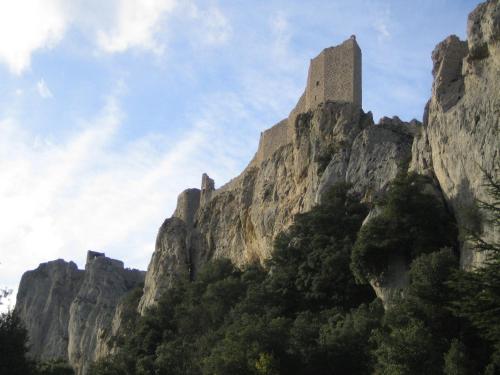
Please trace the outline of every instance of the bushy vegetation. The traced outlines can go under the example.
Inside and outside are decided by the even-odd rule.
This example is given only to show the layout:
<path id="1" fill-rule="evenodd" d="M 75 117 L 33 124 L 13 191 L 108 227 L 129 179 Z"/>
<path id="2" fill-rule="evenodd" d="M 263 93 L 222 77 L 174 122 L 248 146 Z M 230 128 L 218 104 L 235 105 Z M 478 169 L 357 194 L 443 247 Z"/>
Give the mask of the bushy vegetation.
<path id="1" fill-rule="evenodd" d="M 500 342 L 500 245 L 484 241 L 479 233 L 470 233 L 481 251 L 487 251 L 487 265 L 472 272 L 460 271 L 456 246 L 456 231 L 452 218 L 438 198 L 426 191 L 428 180 L 416 175 L 401 175 L 392 185 L 387 196 L 377 204 L 377 215 L 362 226 L 369 209 L 345 184 L 335 185 L 322 204 L 296 217 L 294 225 L 276 239 L 273 257 L 263 266 L 255 264 L 239 269 L 226 259 L 214 260 L 204 265 L 193 281 L 179 281 L 163 295 L 158 304 L 140 317 L 136 312 L 141 290 L 134 290 L 127 299 L 125 327 L 114 342 L 117 348 L 116 353 L 93 364 L 88 374 L 105 375 L 181 374 L 186 375 L 233 375 L 378 374 L 391 375 L 444 374 L 448 375 L 475 374 L 493 375 L 499 372 Z M 381 278 L 393 256 L 404 258 L 408 266 L 409 286 L 384 309 L 366 281 L 374 277 Z M 490 179 L 494 203 L 481 203 L 485 219 L 497 226 L 499 221 L 499 185 Z M 21 333 L 21 355 L 25 355 L 25 337 Z"/>
<path id="2" fill-rule="evenodd" d="M 0 314 L 0 374 L 24 375 L 32 372 L 33 366 L 31 362 L 26 359 L 27 347 L 27 335 L 26 331 L 22 326 L 21 322 L 17 314 L 13 312 L 9 312 Z"/>
<path id="3" fill-rule="evenodd" d="M 362 222 L 367 213 L 367 207 L 359 202 L 359 198 L 350 192 L 346 184 L 336 186 L 326 198 L 324 203 L 305 214 L 297 216 L 294 225 L 276 240 L 274 255 L 266 266 L 251 265 L 240 271 L 229 260 L 219 259 L 206 264 L 193 282 L 179 282 L 163 296 L 158 305 L 137 321 L 135 333 L 122 338 L 124 344 L 116 356 L 96 363 L 92 369 L 93 374 L 308 374 L 328 374 L 335 367 L 339 373 L 366 373 L 370 366 L 370 343 L 364 339 L 378 323 L 383 310 L 369 286 L 356 284 L 349 267 L 351 249 Z"/>
<path id="4" fill-rule="evenodd" d="M 481 338 L 491 345 L 492 350 L 489 357 L 488 374 L 495 374 L 500 373 L 500 244 L 495 239 L 488 241 L 484 239 L 481 227 L 469 229 L 469 239 L 479 251 L 483 252 L 486 259 L 485 265 L 470 272 L 458 271 L 449 284 L 457 297 L 453 304 L 455 314 L 467 320 Z M 487 186 L 490 198 L 488 202 L 479 200 L 478 205 L 483 217 L 483 224 L 488 225 L 495 231 L 498 240 L 498 229 L 500 225 L 500 182 L 496 180 L 490 175 L 486 174 Z"/>
<path id="5" fill-rule="evenodd" d="M 455 248 L 456 232 L 453 219 L 439 199 L 425 191 L 428 181 L 417 175 L 402 175 L 395 181 L 383 201 L 378 202 L 378 215 L 360 228 L 369 210 L 345 183 L 335 186 L 323 203 L 307 213 L 298 215 L 293 226 L 277 238 L 273 256 L 264 267 L 251 265 L 241 271 L 225 259 L 214 260 L 205 265 L 193 282 L 179 282 L 163 296 L 158 305 L 141 317 L 132 317 L 136 329 L 121 338 L 123 344 L 117 354 L 93 364 L 92 374 L 256 374 L 493 374 L 494 368 L 486 366 L 492 353 L 491 330 L 485 337 L 465 315 L 452 309 L 458 302 L 454 282 L 461 277 Z M 366 282 L 371 277 L 381 277 L 392 256 L 403 256 L 408 265 L 410 282 L 404 293 L 385 310 Z"/>
<path id="6" fill-rule="evenodd" d="M 457 234 L 453 219 L 445 207 L 432 191 L 427 191 L 431 186 L 430 180 L 424 176 L 413 173 L 407 174 L 401 173 L 392 183 L 385 197 L 377 203 L 377 214 L 359 232 L 352 256 L 352 269 L 357 279 L 365 282 L 371 279 L 382 279 L 389 263 L 389 259 L 399 257 L 403 259 L 408 265 L 418 256 L 436 251 L 444 247 L 455 245 Z"/>
<path id="7" fill-rule="evenodd" d="M 75 373 L 70 366 L 63 361 L 56 360 L 44 362 L 37 362 L 28 358 L 28 335 L 17 313 L 9 310 L 8 312 L 0 314 L 0 374 L 17 375 L 71 375 Z M 2 299 L 6 298 L 13 291 L 9 290 L 3 289 L 0 292 L 0 305 L 2 305 Z"/>
<path id="8" fill-rule="evenodd" d="M 27 332 L 22 323 L 18 315 L 14 310 L 9 312 L 0 314 L 0 374 L 19 375 L 70 375 L 74 374 L 73 370 L 64 361 L 59 361 L 37 362 L 28 358 L 27 354 L 28 350 L 27 344 L 28 340 Z"/>

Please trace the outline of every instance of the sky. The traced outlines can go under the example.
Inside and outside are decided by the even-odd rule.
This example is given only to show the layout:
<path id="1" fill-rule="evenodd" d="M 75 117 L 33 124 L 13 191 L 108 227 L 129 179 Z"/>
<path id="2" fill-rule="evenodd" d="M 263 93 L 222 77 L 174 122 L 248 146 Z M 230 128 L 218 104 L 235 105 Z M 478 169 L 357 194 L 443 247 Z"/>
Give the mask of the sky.
<path id="1" fill-rule="evenodd" d="M 218 187 L 241 172 L 256 151 L 260 132 L 288 116 L 304 89 L 309 61 L 324 48 L 337 45 L 355 33 L 363 55 L 363 109 L 372 112 L 376 121 L 383 116 L 399 116 L 402 120 L 421 119 L 425 103 L 430 96 L 432 80 L 431 53 L 436 44 L 452 33 L 465 40 L 467 15 L 480 1 L 466 0 L 225 0 L 5 0 L 0 2 L 0 286 L 14 289 L 13 297 L 0 309 L 12 304 L 22 272 L 59 257 L 84 267 L 86 251 L 90 249 L 124 261 L 127 267 L 146 269 L 154 249 L 156 233 L 163 220 L 173 213 L 178 193 L 187 188 L 200 186 L 203 171 L 211 175 Z"/>

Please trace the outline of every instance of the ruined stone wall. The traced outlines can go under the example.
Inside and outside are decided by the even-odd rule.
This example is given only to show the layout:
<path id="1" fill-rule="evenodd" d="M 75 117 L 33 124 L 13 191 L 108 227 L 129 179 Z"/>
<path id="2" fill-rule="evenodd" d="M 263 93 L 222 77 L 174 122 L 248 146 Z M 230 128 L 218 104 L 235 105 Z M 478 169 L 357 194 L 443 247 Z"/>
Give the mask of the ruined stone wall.
<path id="1" fill-rule="evenodd" d="M 178 218 L 184 221 L 187 225 L 192 226 L 196 213 L 200 204 L 200 189 L 186 189 L 178 196 L 176 209 L 173 216 Z"/>
<path id="2" fill-rule="evenodd" d="M 307 86 L 306 91 L 306 105 L 308 110 L 317 107 L 318 104 L 325 102 L 325 70 L 326 54 L 325 52 L 329 49 L 325 49 L 315 58 L 310 61 Z"/>
<path id="3" fill-rule="evenodd" d="M 271 157 L 274 152 L 281 147 L 289 143 L 288 134 L 288 121 L 289 120 L 285 119 L 280 122 L 269 129 L 261 133 L 256 159 L 257 163 L 259 163 L 268 158 Z"/>
<path id="4" fill-rule="evenodd" d="M 362 106 L 361 67 L 361 51 L 354 38 L 353 36 L 338 46 L 324 49 L 316 58 L 312 59 L 310 64 L 306 92 L 306 110 L 313 109 L 321 103 L 328 101 L 333 101 L 350 102 L 360 107 Z"/>

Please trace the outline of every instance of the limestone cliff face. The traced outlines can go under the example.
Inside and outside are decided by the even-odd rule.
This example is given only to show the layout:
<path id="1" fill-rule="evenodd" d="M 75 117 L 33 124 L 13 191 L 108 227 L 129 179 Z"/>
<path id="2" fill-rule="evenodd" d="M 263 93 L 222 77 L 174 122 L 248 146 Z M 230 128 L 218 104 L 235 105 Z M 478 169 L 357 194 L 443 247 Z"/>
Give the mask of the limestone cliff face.
<path id="1" fill-rule="evenodd" d="M 491 0 L 479 6 L 469 17 L 467 43 L 451 36 L 437 46 L 432 55 L 434 80 L 431 98 L 426 108 L 423 125 L 416 121 L 406 123 L 396 117 L 383 119 L 375 126 L 370 112 L 366 113 L 357 105 L 349 102 L 325 102 L 311 107 L 306 100 L 307 89 L 288 117 L 263 133 L 255 156 L 242 173 L 218 190 L 210 176 L 203 175 L 201 189 L 189 189 L 180 194 L 174 216 L 165 220 L 158 232 L 155 249 L 144 282 L 144 292 L 139 304 L 141 314 L 154 304 L 176 279 L 193 279 L 202 264 L 212 258 L 227 257 L 240 266 L 250 262 L 261 262 L 270 257 L 275 236 L 290 225 L 295 214 L 307 211 L 321 200 L 330 187 L 338 181 L 347 181 L 369 202 L 382 193 L 402 167 L 430 175 L 436 183 L 428 190 L 439 195 L 454 212 L 460 224 L 469 224 L 466 210 L 476 198 L 488 200 L 483 185 L 481 168 L 497 176 L 499 172 L 500 66 L 500 2 Z M 30 335 L 33 355 L 44 359 L 61 357 L 68 358 L 79 374 L 84 374 L 91 361 L 109 352 L 108 339 L 118 331 L 125 307 L 121 302 L 128 292 L 144 280 L 144 273 L 124 269 L 122 263 L 91 252 L 85 271 L 78 270 L 75 264 L 62 261 L 49 262 L 23 275 L 16 307 L 27 326 Z M 393 259 L 386 279 L 371 281 L 378 296 L 387 301 L 407 285 L 407 265 L 399 259 Z M 462 248 L 462 263 L 464 267 L 481 264 L 481 257 L 469 249 L 466 244 Z M 498 239 L 499 234 L 484 226 L 485 237 Z M 367 220 L 378 213 L 372 210 Z"/>
<path id="2" fill-rule="evenodd" d="M 478 6 L 469 16 L 467 28 L 468 38 L 467 42 L 463 42 L 454 36 L 449 37 L 437 46 L 432 55 L 434 66 L 433 72 L 434 80 L 431 98 L 427 106 L 424 118 L 424 125 L 413 146 L 412 159 L 412 169 L 435 177 L 454 212 L 459 225 L 471 226 L 468 211 L 475 199 L 489 200 L 484 185 L 483 170 L 497 177 L 500 172 L 500 138 L 499 134 L 500 116 L 500 3 L 496 1 L 489 1 Z M 462 248 L 461 262 L 464 267 L 476 266 L 482 263 L 484 255 L 473 251 L 465 244 Z M 495 233 L 485 224 L 485 236 L 498 241 L 499 233 Z"/>
<path id="3" fill-rule="evenodd" d="M 192 277 L 203 262 L 213 257 L 227 257 L 239 265 L 268 258 L 271 254 L 273 238 L 290 224 L 295 214 L 309 210 L 336 181 L 347 181 L 369 201 L 384 191 L 401 167 L 433 176 L 436 183 L 431 189 L 444 198 L 462 225 L 466 219 L 463 208 L 470 206 L 475 198 L 488 199 L 484 190 L 481 168 L 494 175 L 498 174 L 499 148 L 498 124 L 500 119 L 499 70 L 500 6 L 498 1 L 487 1 L 472 12 L 468 22 L 468 43 L 451 36 L 437 46 L 432 55 L 434 80 L 432 95 L 425 112 L 423 126 L 416 121 L 404 123 L 397 118 L 383 118 L 379 125 L 374 125 L 371 116 L 352 103 L 328 102 L 308 109 L 303 95 L 289 117 L 262 133 L 259 148 L 254 158 L 240 176 L 218 189 L 206 189 L 202 186 L 201 198 L 184 199 L 181 195 L 174 217 L 166 221 L 160 229 L 156 248 L 149 266 L 140 311 L 155 303 L 165 287 L 176 277 Z M 394 288 L 404 287 L 404 269 L 394 260 L 394 280 L 385 285 L 373 285 L 381 296 L 394 294 Z M 462 263 L 465 267 L 480 262 L 479 255 L 462 246 Z M 190 211 L 193 222 L 186 221 L 180 213 Z M 190 207 L 198 206 L 193 217 L 192 210 L 182 206 L 188 203 Z M 486 236 L 499 236 L 486 227 Z"/>
<path id="4" fill-rule="evenodd" d="M 88 257 L 83 281 L 78 293 L 72 302 L 69 310 L 70 316 L 68 327 L 69 338 L 68 347 L 68 355 L 69 361 L 78 374 L 85 374 L 90 363 L 103 356 L 109 352 L 108 341 L 111 336 L 111 327 L 117 306 L 124 295 L 144 280 L 144 273 L 140 271 L 125 269 L 123 262 L 105 257 L 104 254 L 94 253 L 99 255 Z"/>
<path id="5" fill-rule="evenodd" d="M 383 119 L 379 125 L 374 125 L 370 112 L 366 114 L 358 107 L 350 103 L 328 102 L 309 112 L 299 114 L 281 122 L 262 135 L 259 149 L 255 157 L 243 173 L 219 189 L 211 190 L 209 198 L 205 197 L 200 200 L 197 196 L 192 196 L 199 204 L 192 224 L 178 213 L 187 211 L 181 205 L 196 206 L 186 196 L 187 192 L 182 193 L 174 217 L 165 221 L 158 233 L 157 245 L 147 272 L 144 291 L 140 306 L 141 313 L 157 301 L 162 292 L 177 277 L 193 277 L 201 264 L 212 258 L 227 257 L 239 266 L 251 262 L 261 262 L 270 257 L 275 236 L 292 223 L 295 214 L 309 210 L 336 181 L 351 181 L 355 189 L 370 199 L 379 192 L 383 191 L 396 174 L 410 160 L 413 135 L 421 124 L 417 122 L 404 123 L 398 119 Z"/>
<path id="6" fill-rule="evenodd" d="M 78 374 L 85 374 L 90 363 L 96 359 L 109 353 L 111 348 L 108 341 L 118 328 L 112 329 L 112 323 L 119 325 L 119 308 L 122 298 L 132 289 L 143 283 L 146 273 L 135 270 L 125 269 L 122 262 L 105 257 L 103 253 L 89 252 L 85 270 L 79 270 L 75 263 L 58 260 L 42 264 L 36 270 L 26 272 L 22 278 L 17 298 L 16 308 L 26 326 L 29 336 L 30 353 L 33 357 L 44 360 L 58 358 L 69 361 Z"/>
<path id="7" fill-rule="evenodd" d="M 69 308 L 83 281 L 84 272 L 78 269 L 75 263 L 60 259 L 42 264 L 36 269 L 25 273 L 21 280 L 17 297 L 16 309 L 30 334 L 30 352 L 33 357 L 43 360 L 57 358 L 68 359 L 68 324 L 70 317 Z"/>

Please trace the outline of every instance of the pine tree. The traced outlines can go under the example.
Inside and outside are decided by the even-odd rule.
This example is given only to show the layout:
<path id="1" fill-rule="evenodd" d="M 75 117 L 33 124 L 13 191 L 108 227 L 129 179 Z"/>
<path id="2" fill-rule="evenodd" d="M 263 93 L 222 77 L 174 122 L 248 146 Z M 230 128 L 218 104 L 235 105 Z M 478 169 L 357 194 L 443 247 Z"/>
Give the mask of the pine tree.
<path id="1" fill-rule="evenodd" d="M 451 284 L 459 296 L 454 305 L 454 310 L 457 315 L 466 318 L 478 331 L 480 336 L 490 342 L 493 349 L 493 353 L 489 367 L 500 371 L 500 242 L 486 240 L 479 229 L 469 230 L 469 238 L 477 250 L 485 254 L 485 262 L 483 266 L 470 272 L 462 271 L 458 272 Z M 491 174 L 485 173 L 487 189 L 491 198 L 489 202 L 478 200 L 478 207 L 483 217 L 483 223 L 488 223 L 495 233 L 500 225 L 500 181 L 494 178 Z"/>

